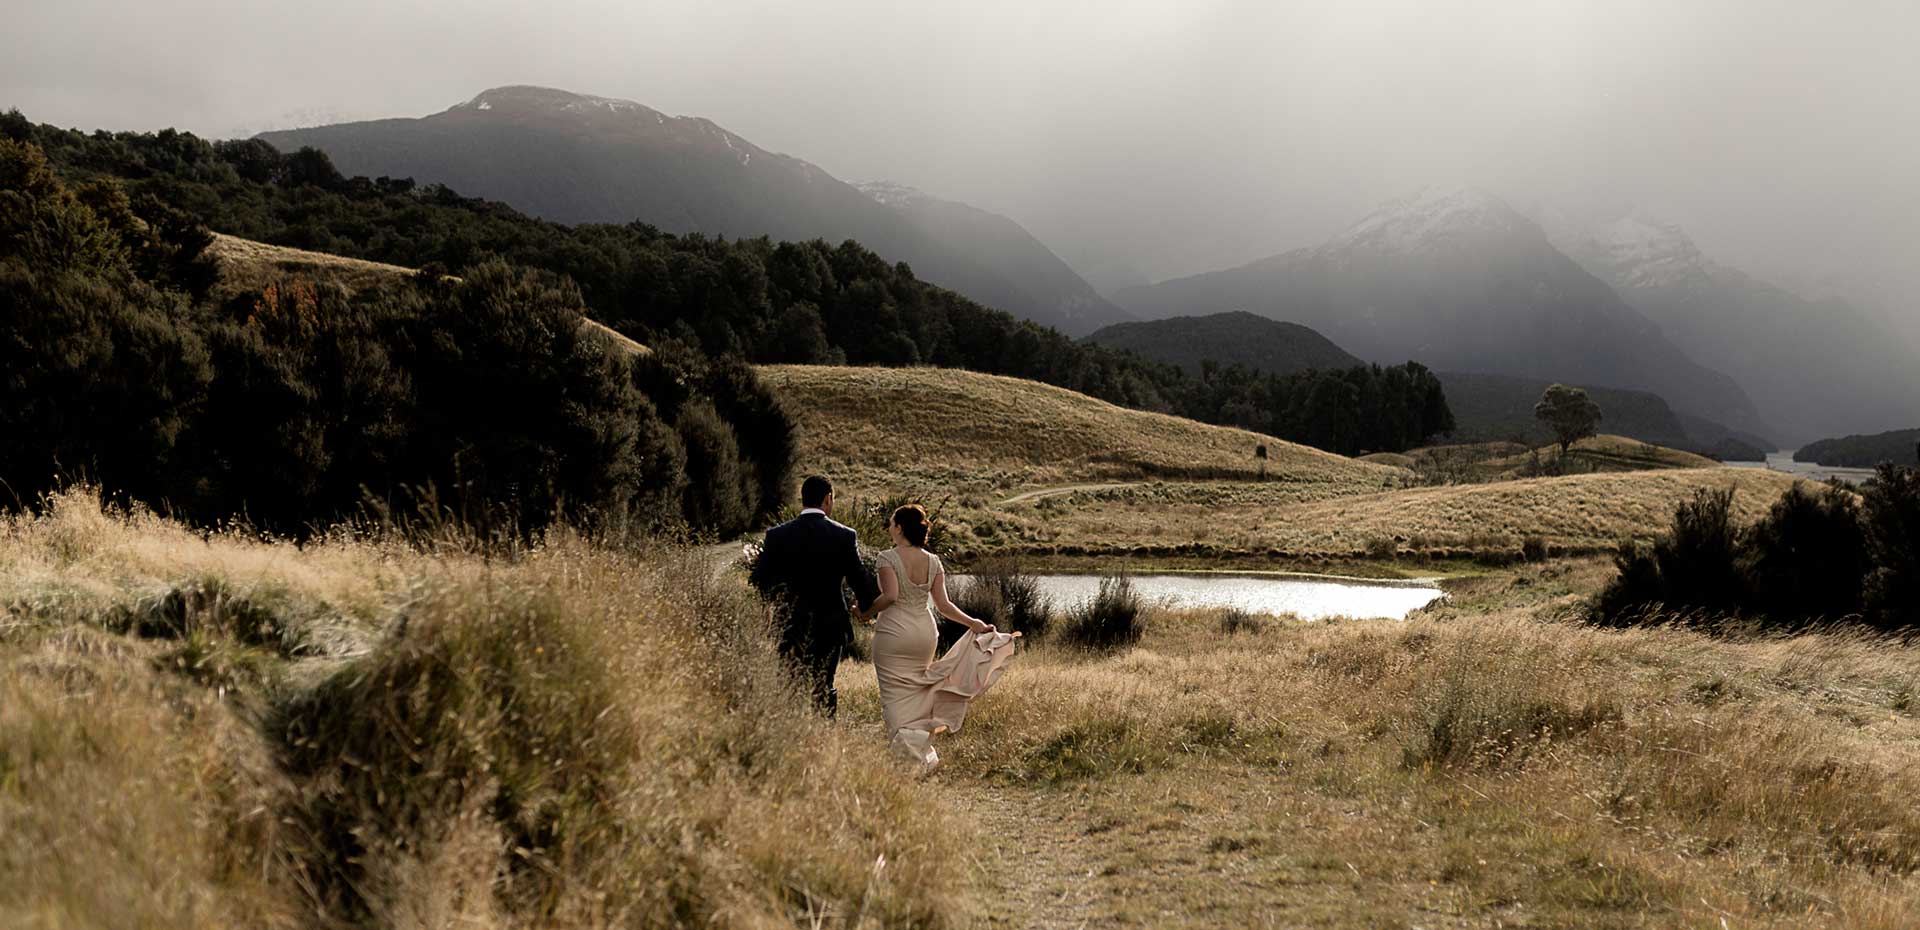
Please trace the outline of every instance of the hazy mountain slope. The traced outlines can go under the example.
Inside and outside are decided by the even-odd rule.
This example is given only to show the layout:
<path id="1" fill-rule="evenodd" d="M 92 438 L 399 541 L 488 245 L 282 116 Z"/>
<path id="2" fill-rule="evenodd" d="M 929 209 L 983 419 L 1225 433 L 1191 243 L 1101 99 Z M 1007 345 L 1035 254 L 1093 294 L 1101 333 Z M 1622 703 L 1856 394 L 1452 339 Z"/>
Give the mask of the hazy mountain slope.
<path id="1" fill-rule="evenodd" d="M 1043 243 L 1010 218 L 955 201 L 942 199 L 903 185 L 887 182 L 856 183 L 855 188 L 906 219 L 916 230 L 934 242 L 1004 275 L 1010 285 L 1024 291 L 1026 304 L 1052 307 L 1059 318 L 1055 326 L 1074 336 L 1115 321 L 1132 317 L 1101 295 Z"/>
<path id="2" fill-rule="evenodd" d="M 1790 446 L 1817 436 L 1879 430 L 1920 422 L 1920 356 L 1872 317 L 1842 300 L 1811 301 L 1709 259 L 1679 227 L 1634 214 L 1603 221 L 1546 223 L 1556 244 L 1659 326 L 1675 344 L 1702 363 L 1729 374 L 1746 389 L 1765 420 L 1775 425 Z"/>
<path id="3" fill-rule="evenodd" d="M 1180 317 L 1151 321 L 1122 323 L 1104 327 L 1084 339 L 1088 342 L 1131 351 L 1145 358 L 1179 366 L 1190 374 L 1198 374 L 1203 361 L 1214 361 L 1223 366 L 1237 365 L 1282 375 L 1305 369 L 1345 368 L 1365 363 L 1312 329 L 1295 323 L 1274 320 L 1242 311 L 1195 317 Z"/>
<path id="4" fill-rule="evenodd" d="M 264 133 L 259 137 L 284 150 L 310 145 L 327 152 L 343 172 L 442 183 L 463 194 L 502 201 L 526 212 L 565 223 L 642 221 L 668 231 L 793 240 L 858 240 L 893 261 L 907 261 L 919 276 L 987 304 L 1077 335 L 1122 317 L 1064 265 L 1036 277 L 1033 268 L 1047 268 L 1051 253 L 1035 256 L 1030 235 L 1002 243 L 977 228 L 961 234 L 923 227 L 924 219 L 885 206 L 804 160 L 764 150 L 706 119 L 665 115 L 641 104 L 536 87 L 498 87 L 438 114 L 416 119 L 391 119 Z"/>
<path id="5" fill-rule="evenodd" d="M 1116 293 L 1118 303 L 1146 319 L 1240 309 L 1306 324 L 1362 358 L 1379 362 L 1415 358 L 1438 370 L 1472 371 L 1652 391 L 1678 408 L 1745 431 L 1767 431 L 1752 403 L 1734 380 L 1694 361 L 1602 282 L 1552 246 L 1539 226 L 1490 195 L 1473 190 L 1428 191 L 1391 203 L 1323 245 L 1281 254 L 1245 266 Z"/>
<path id="6" fill-rule="evenodd" d="M 1439 374 L 1457 425 L 1453 437 L 1464 442 L 1515 439 L 1538 443 L 1550 438 L 1551 433 L 1533 414 L 1533 408 L 1551 381 L 1517 376 L 1445 372 Z M 1700 446 L 1665 400 L 1649 392 L 1597 387 L 1584 388 L 1602 409 L 1601 431 L 1664 446 L 1685 449 Z"/>

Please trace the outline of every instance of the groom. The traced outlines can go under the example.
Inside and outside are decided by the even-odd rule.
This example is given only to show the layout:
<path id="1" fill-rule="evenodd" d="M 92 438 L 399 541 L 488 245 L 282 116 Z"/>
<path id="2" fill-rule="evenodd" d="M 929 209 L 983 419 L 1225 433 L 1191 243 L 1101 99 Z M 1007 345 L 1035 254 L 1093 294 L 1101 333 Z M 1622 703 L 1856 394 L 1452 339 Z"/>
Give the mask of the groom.
<path id="1" fill-rule="evenodd" d="M 851 586 L 862 614 L 867 611 L 880 592 L 859 555 L 856 531 L 831 519 L 834 501 L 832 484 L 825 476 L 806 477 L 801 489 L 803 510 L 797 518 L 767 531 L 761 553 L 750 574 L 751 585 L 776 600 L 780 654 L 809 686 L 815 705 L 832 717 L 838 702 L 833 677 L 853 633 L 848 606 L 842 591 L 842 580 Z"/>

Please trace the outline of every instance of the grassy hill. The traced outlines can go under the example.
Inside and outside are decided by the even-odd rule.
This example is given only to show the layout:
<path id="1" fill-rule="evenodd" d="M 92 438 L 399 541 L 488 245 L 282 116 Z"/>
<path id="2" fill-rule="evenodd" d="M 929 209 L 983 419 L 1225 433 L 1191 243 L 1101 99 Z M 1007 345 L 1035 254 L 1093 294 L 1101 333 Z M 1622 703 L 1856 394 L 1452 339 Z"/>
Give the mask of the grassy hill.
<path id="1" fill-rule="evenodd" d="M 1578 441 L 1563 455 L 1556 443 L 1533 447 L 1509 440 L 1432 446 L 1410 450 L 1403 454 L 1377 454 L 1364 457 L 1368 461 L 1412 469 L 1428 483 L 1466 483 L 1560 474 L 1712 467 L 1719 463 L 1705 456 L 1617 435 L 1604 434 Z"/>
<path id="2" fill-rule="evenodd" d="M 819 366 L 766 366 L 759 371 L 787 399 L 802 428 L 801 467 L 846 476 L 858 485 L 943 487 L 960 494 L 990 495 L 1057 485 L 1164 478 L 1258 480 L 1263 470 L 1255 448 L 1267 447 L 1266 475 L 1278 484 L 1327 486 L 1351 493 L 1376 490 L 1402 482 L 1405 473 L 1242 430 L 1116 406 L 1077 393 L 1030 381 L 958 370 L 862 368 Z"/>

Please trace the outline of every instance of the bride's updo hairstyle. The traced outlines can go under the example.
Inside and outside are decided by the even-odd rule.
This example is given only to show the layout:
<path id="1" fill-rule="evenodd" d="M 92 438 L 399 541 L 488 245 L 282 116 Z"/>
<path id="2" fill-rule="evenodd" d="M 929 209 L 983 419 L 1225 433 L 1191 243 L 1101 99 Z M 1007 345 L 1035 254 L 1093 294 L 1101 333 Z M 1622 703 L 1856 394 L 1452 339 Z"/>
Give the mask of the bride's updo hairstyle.
<path id="1" fill-rule="evenodd" d="M 897 508 L 891 515 L 890 524 L 899 527 L 904 537 L 914 546 L 924 548 L 930 528 L 930 520 L 924 507 L 918 504 L 908 504 Z"/>

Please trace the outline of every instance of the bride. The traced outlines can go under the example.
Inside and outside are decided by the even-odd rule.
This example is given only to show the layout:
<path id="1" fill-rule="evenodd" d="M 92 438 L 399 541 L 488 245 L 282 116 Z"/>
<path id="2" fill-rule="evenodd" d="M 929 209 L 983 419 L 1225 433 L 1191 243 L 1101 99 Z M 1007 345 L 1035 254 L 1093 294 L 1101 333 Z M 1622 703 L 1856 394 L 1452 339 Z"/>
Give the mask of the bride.
<path id="1" fill-rule="evenodd" d="M 924 548 L 930 526 L 925 508 L 913 503 L 896 509 L 888 521 L 894 547 L 879 554 L 877 564 L 880 594 L 871 607 L 876 616 L 871 652 L 878 679 L 885 726 L 894 749 L 931 770 L 940 762 L 930 738 L 960 729 L 970 701 L 984 692 L 996 679 L 1015 650 L 1018 634 L 1003 633 L 957 608 L 948 597 L 945 571 L 939 558 Z M 971 631 L 936 659 L 938 638 L 936 612 L 967 627 Z"/>

